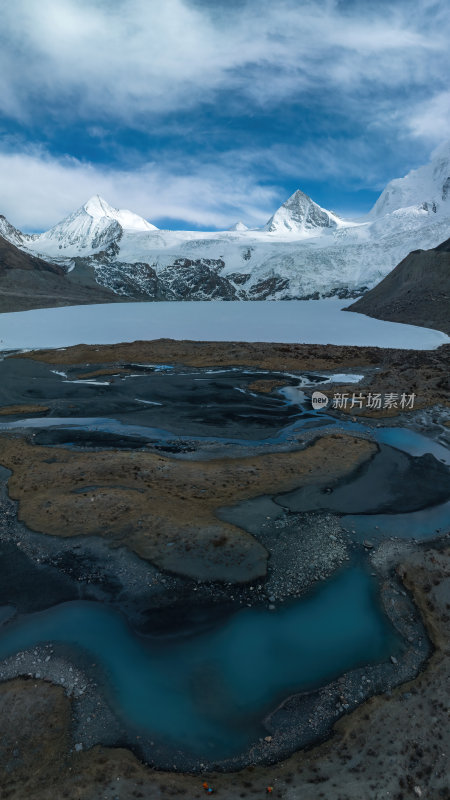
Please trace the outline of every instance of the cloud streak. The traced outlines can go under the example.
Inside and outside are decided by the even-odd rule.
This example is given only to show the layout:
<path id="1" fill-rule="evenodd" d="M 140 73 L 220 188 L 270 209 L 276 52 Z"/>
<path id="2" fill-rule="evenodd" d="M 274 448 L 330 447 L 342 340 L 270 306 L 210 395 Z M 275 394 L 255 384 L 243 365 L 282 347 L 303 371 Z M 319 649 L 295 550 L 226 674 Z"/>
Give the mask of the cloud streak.
<path id="1" fill-rule="evenodd" d="M 0 134 L 0 209 L 16 224 L 30 230 L 46 229 L 98 191 L 112 204 L 129 207 L 158 224 L 158 219 L 169 218 L 197 227 L 226 227 L 241 216 L 249 225 L 261 225 L 294 188 L 303 188 L 324 205 L 329 205 L 326 189 L 316 198 L 316 186 L 331 187 L 330 202 L 333 208 L 340 191 L 373 190 L 424 161 L 434 145 L 447 136 L 450 123 L 450 95 L 445 81 L 450 69 L 450 22 L 446 0 L 417 0 L 412 13 L 410 0 L 188 0 L 17 0 L 3 4 L 0 31 Z"/>
<path id="2" fill-rule="evenodd" d="M 18 0 L 2 8 L 2 31 L 0 104 L 6 114 L 26 121 L 39 106 L 55 117 L 63 103 L 65 114 L 133 119 L 142 124 L 146 114 L 163 113 L 214 101 L 222 90 L 236 92 L 243 109 L 249 102 L 257 106 L 277 105 L 289 98 L 301 98 L 307 93 L 329 94 L 330 100 L 337 89 L 340 94 L 422 85 L 442 86 L 448 55 L 448 26 L 440 12 L 445 4 L 435 2 L 432 14 L 429 3 L 415 3 L 414 15 L 408 2 L 381 3 L 376 10 L 367 3 L 355 4 L 351 14 L 343 3 L 327 0 L 299 3 L 293 0 L 248 2 L 231 8 L 227 15 L 220 3 L 200 6 L 184 0 L 121 0 L 115 3 L 91 0 Z"/>
<path id="3" fill-rule="evenodd" d="M 182 219 L 195 226 L 224 228 L 237 220 L 242 213 L 250 224 L 260 225 L 267 220 L 276 205 L 279 187 L 262 187 L 253 178 L 227 166 L 207 164 L 193 172 L 184 170 L 184 175 L 175 166 L 171 172 L 154 164 L 148 164 L 139 170 L 119 170 L 81 162 L 73 158 L 55 159 L 42 151 L 28 153 L 0 154 L 0 173 L 2 177 L 0 192 L 0 211 L 17 227 L 31 231 L 47 229 L 85 202 L 91 196 L 98 193 L 116 207 L 126 207 L 157 223 L 161 218 Z"/>

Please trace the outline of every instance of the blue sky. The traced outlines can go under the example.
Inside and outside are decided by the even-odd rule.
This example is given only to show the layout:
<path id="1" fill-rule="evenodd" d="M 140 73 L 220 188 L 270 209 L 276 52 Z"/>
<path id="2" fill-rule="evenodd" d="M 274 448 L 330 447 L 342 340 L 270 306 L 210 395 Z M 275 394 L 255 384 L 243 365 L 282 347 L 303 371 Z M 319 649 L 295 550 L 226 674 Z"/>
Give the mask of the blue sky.
<path id="1" fill-rule="evenodd" d="M 292 192 L 300 188 L 325 207 L 351 217 L 368 211 L 386 182 L 427 161 L 433 149 L 450 134 L 449 52 L 450 20 L 447 0 L 412 2 L 408 0 L 310 0 L 84 0 L 19 0 L 3 4 L 0 37 L 0 212 L 25 231 L 46 229 L 98 192 L 114 206 L 131 208 L 160 227 L 203 229 L 226 228 L 239 218 L 251 226 L 261 225 Z"/>

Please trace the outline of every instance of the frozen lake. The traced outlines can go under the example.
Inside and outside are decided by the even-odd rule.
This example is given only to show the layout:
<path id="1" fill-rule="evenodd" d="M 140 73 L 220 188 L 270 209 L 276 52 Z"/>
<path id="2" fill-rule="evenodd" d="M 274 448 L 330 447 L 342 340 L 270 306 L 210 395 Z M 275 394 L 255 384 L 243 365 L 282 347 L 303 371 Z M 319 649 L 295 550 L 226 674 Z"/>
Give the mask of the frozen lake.
<path id="1" fill-rule="evenodd" d="M 306 301 L 260 301 L 256 302 L 232 301 L 155 302 L 73 306 L 0 314 L 0 350 L 64 347 L 79 344 L 105 344 L 129 341 L 168 338 L 180 340 L 306 343 L 389 347 L 412 349 L 433 349 L 450 341 L 447 335 L 438 331 L 421 327 L 382 321 L 342 309 L 350 301 L 331 299 Z"/>

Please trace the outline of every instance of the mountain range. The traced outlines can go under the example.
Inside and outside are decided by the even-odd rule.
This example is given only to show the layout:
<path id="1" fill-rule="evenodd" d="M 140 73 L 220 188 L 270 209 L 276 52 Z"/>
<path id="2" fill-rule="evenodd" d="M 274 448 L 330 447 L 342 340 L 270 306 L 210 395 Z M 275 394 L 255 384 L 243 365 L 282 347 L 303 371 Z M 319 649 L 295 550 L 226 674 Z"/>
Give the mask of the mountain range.
<path id="1" fill-rule="evenodd" d="M 99 302 L 99 291 L 107 300 L 211 300 L 307 299 L 325 297 L 356 298 L 377 284 L 412 250 L 433 248 L 450 236 L 450 146 L 450 141 L 436 150 L 430 163 L 388 184 L 367 216 L 359 219 L 345 219 L 320 206 L 300 190 L 296 191 L 260 229 L 249 229 L 241 220 L 226 231 L 203 232 L 161 230 L 131 211 L 115 209 L 97 195 L 42 235 L 23 233 L 0 215 L 0 237 L 29 256 L 57 266 L 62 271 L 59 278 L 78 291 L 92 289 L 90 302 Z"/>

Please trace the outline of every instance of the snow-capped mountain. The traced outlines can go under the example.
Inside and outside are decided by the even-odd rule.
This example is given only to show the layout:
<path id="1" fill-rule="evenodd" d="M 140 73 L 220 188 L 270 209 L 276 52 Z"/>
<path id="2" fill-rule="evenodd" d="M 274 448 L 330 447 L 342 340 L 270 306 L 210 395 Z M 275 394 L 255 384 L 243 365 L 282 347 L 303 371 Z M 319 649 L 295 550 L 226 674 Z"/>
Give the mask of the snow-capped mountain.
<path id="1" fill-rule="evenodd" d="M 336 228 L 345 224 L 340 218 L 316 204 L 311 198 L 298 189 L 275 213 L 264 226 L 264 230 L 273 233 L 284 233 L 289 232 L 304 236 L 310 235 L 315 229 L 318 233 L 322 228 Z"/>
<path id="2" fill-rule="evenodd" d="M 232 231 L 244 231 L 248 230 L 248 227 L 240 220 L 233 225 L 227 230 Z"/>
<path id="3" fill-rule="evenodd" d="M 447 142 L 435 150 L 430 163 L 408 173 L 405 177 L 392 180 L 387 185 L 378 199 L 370 213 L 372 217 L 384 216 L 402 209 L 414 208 L 437 213 L 450 198 L 450 143 Z"/>
<path id="4" fill-rule="evenodd" d="M 29 247 L 37 253 L 41 253 L 48 257 L 77 256 L 86 251 L 97 251 L 107 247 L 113 243 L 119 241 L 124 231 L 133 232 L 146 232 L 158 229 L 143 218 L 131 211 L 115 209 L 99 196 L 95 195 L 82 206 L 48 231 L 34 238 Z"/>
<path id="5" fill-rule="evenodd" d="M 34 236 L 33 235 L 25 234 L 16 228 L 2 215 L 0 215 L 0 236 L 8 241 L 18 247 L 22 247 L 33 240 Z"/>
<path id="6" fill-rule="evenodd" d="M 431 163 L 389 183 L 370 213 L 361 220 L 346 220 L 320 207 L 299 189 L 282 205 L 262 228 L 250 230 L 240 221 L 227 231 L 211 232 L 160 230 L 132 212 L 114 209 L 97 196 L 50 230 L 38 236 L 23 236 L 5 221 L 0 223 L 5 231 L 4 236 L 26 250 L 63 266 L 81 281 L 88 275 L 102 286 L 122 296 L 138 299 L 280 299 L 336 296 L 354 298 L 376 284 L 413 250 L 433 248 L 450 236 L 450 146 L 450 141 L 434 153 Z"/>

